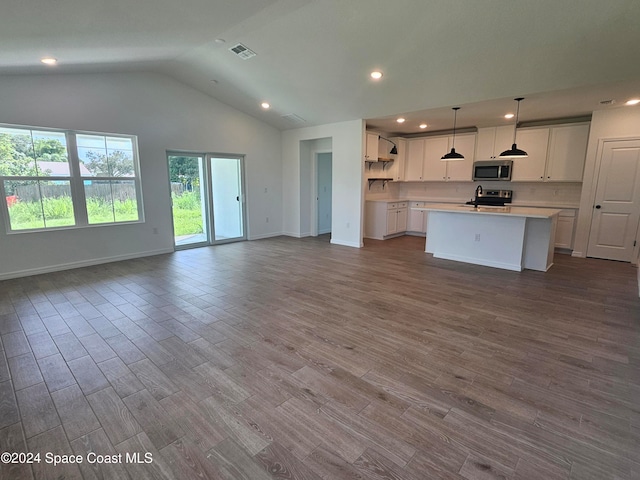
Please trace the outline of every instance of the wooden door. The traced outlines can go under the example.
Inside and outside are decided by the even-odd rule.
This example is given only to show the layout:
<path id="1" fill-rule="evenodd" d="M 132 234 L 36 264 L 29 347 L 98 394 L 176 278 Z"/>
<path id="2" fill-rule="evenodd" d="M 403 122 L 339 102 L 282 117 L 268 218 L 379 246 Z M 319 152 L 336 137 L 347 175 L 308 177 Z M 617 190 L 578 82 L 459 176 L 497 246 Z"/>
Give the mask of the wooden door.
<path id="1" fill-rule="evenodd" d="M 640 215 L 640 139 L 636 140 L 614 141 L 604 141 L 600 162 L 600 172 L 598 176 L 587 255 L 586 256 L 631 262 L 637 234 Z"/>

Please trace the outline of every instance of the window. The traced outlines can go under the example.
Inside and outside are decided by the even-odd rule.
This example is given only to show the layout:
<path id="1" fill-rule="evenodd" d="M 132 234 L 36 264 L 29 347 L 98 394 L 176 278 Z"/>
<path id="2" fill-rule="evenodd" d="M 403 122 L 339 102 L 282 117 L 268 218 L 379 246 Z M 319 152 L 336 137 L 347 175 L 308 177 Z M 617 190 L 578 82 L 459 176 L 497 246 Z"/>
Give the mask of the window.
<path id="1" fill-rule="evenodd" d="M 1 209 L 7 221 L 9 232 L 58 228 L 66 228 L 141 221 L 142 215 L 136 140 L 135 136 L 73 132 L 6 126 L 0 126 L 0 194 L 6 198 Z"/>

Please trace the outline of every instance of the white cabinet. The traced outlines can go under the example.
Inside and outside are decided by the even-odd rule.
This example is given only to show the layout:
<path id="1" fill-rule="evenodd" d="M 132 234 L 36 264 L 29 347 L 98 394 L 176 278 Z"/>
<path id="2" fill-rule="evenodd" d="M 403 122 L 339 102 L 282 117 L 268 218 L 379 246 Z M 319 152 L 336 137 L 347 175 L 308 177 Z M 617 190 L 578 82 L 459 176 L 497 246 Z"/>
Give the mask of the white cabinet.
<path id="1" fill-rule="evenodd" d="M 589 132 L 589 124 L 577 124 L 571 125 L 552 127 L 551 129 L 549 151 L 546 172 L 546 181 L 555 181 L 582 182 Z"/>
<path id="2" fill-rule="evenodd" d="M 426 233 L 427 215 L 427 211 L 413 210 L 413 208 L 421 208 L 425 206 L 425 202 L 410 202 L 409 207 L 408 215 L 407 232 L 424 234 Z"/>
<path id="3" fill-rule="evenodd" d="M 518 147 L 528 152 L 528 158 L 515 159 L 512 175 L 512 181 L 545 182 L 581 182 L 585 160 L 589 131 L 589 124 L 566 125 L 518 130 Z"/>
<path id="4" fill-rule="evenodd" d="M 386 235 L 392 235 L 398 233 L 405 233 L 407 226 L 407 202 L 402 202 L 398 203 L 389 203 L 388 205 L 386 227 Z"/>
<path id="5" fill-rule="evenodd" d="M 379 135 L 377 134 L 367 132 L 366 137 L 366 148 L 364 161 L 370 161 L 378 162 Z"/>
<path id="6" fill-rule="evenodd" d="M 476 138 L 476 134 L 465 134 L 461 135 L 457 135 L 455 139 L 455 150 L 464 156 L 463 160 L 440 162 L 446 164 L 447 168 L 446 174 L 447 176 L 447 181 L 472 181 L 472 176 Z M 452 147 L 452 137 L 449 137 L 449 152 Z"/>
<path id="7" fill-rule="evenodd" d="M 540 181 L 544 180 L 545 168 L 547 157 L 549 137 L 549 128 L 534 128 L 530 129 L 519 129 L 517 135 L 517 147 L 527 152 L 528 157 L 522 158 L 513 159 L 512 181 Z"/>
<path id="8" fill-rule="evenodd" d="M 407 150 L 405 176 L 405 181 L 471 181 L 475 146 L 475 134 L 457 135 L 455 141 L 455 150 L 466 158 L 462 160 L 450 161 L 442 161 L 441 157 L 450 151 L 453 141 L 453 136 L 438 136 L 409 140 Z"/>
<path id="9" fill-rule="evenodd" d="M 424 149 L 423 168 L 422 179 L 426 181 L 445 181 L 447 174 L 446 170 L 448 162 L 442 161 L 441 157 L 449 151 L 449 138 L 445 136 L 441 137 L 429 137 L 424 139 Z"/>
<path id="10" fill-rule="evenodd" d="M 561 211 L 559 216 L 556 230 L 555 247 L 560 248 L 569 249 L 573 249 L 573 236 L 574 232 L 576 211 L 572 209 L 566 209 Z"/>
<path id="11" fill-rule="evenodd" d="M 394 236 L 404 233 L 407 228 L 408 202 L 393 202 L 367 201 L 365 204 L 365 238 L 370 238 L 382 240 L 389 236 Z"/>
<path id="12" fill-rule="evenodd" d="M 406 149 L 407 140 L 400 138 L 390 138 L 397 146 L 398 153 L 395 157 L 395 160 L 387 167 L 388 173 L 388 177 L 393 179 L 395 181 L 405 181 L 405 169 Z"/>
<path id="13" fill-rule="evenodd" d="M 573 250 L 573 238 L 575 222 L 575 215 L 576 211 L 572 209 L 563 209 L 559 215 L 556 229 L 555 246 L 557 248 Z"/>
<path id="14" fill-rule="evenodd" d="M 505 126 L 480 128 L 478 130 L 476 141 L 475 159 L 480 160 L 488 160 L 497 158 L 504 151 L 509 149 L 513 143 L 514 125 L 509 125 Z"/>
<path id="15" fill-rule="evenodd" d="M 422 180 L 422 175 L 424 159 L 424 139 L 412 139 L 407 141 L 407 150 L 405 170 L 405 181 L 418 181 Z"/>

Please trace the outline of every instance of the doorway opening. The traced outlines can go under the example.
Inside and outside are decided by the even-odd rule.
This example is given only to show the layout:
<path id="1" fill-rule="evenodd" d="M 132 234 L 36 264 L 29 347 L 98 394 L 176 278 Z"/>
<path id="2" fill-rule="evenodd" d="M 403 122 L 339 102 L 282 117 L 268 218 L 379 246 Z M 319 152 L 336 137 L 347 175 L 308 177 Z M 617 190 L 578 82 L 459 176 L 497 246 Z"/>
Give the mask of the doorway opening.
<path id="1" fill-rule="evenodd" d="M 316 153 L 316 235 L 322 235 L 331 233 L 332 209 L 332 152 Z"/>
<path id="2" fill-rule="evenodd" d="M 242 240 L 246 239 L 245 225 L 244 178 L 243 157 L 222 155 L 171 152 L 167 154 L 172 202 L 172 214 L 174 233 L 174 244 L 176 249 L 190 248 Z"/>

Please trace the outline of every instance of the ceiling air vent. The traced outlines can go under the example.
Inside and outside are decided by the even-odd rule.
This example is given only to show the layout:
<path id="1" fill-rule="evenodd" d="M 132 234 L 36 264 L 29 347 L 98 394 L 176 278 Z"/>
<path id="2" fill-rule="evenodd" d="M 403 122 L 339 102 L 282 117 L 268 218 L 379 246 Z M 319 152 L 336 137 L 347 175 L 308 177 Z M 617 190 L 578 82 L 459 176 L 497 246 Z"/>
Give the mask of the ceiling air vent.
<path id="1" fill-rule="evenodd" d="M 245 46 L 240 43 L 230 48 L 229 50 L 241 58 L 245 60 L 246 60 L 255 56 L 257 54 Z"/>
<path id="2" fill-rule="evenodd" d="M 599 102 L 602 105 L 611 105 L 615 103 L 615 100 L 610 99 L 608 100 L 603 100 Z"/>
<path id="3" fill-rule="evenodd" d="M 290 124 L 295 125 L 301 125 L 306 123 L 306 120 L 305 120 L 297 115 L 292 113 L 293 114 L 288 114 L 282 115 L 282 118 L 290 123 Z"/>

